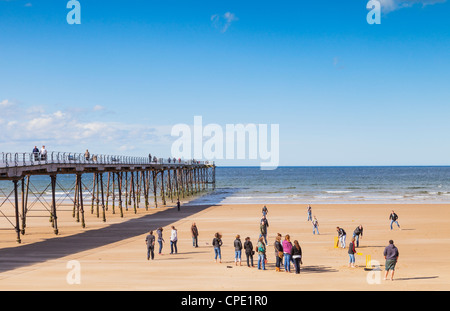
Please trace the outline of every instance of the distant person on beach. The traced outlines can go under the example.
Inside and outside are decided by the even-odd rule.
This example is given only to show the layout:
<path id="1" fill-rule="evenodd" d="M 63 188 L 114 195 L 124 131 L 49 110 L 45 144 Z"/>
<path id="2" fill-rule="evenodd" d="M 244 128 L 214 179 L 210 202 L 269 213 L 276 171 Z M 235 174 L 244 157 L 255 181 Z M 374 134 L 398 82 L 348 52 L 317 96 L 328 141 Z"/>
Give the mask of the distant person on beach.
<path id="1" fill-rule="evenodd" d="M 195 222 L 194 222 L 191 227 L 192 239 L 193 243 L 193 247 L 197 248 L 198 246 L 198 238 L 199 232 L 198 234 L 198 229 Z"/>
<path id="2" fill-rule="evenodd" d="M 338 235 L 339 241 L 340 244 L 342 248 L 345 248 L 346 246 L 346 233 L 344 229 L 339 227 L 336 227 Z"/>
<path id="3" fill-rule="evenodd" d="M 262 215 L 265 216 L 267 215 L 268 211 L 267 207 L 264 205 L 264 207 L 262 209 Z"/>
<path id="4" fill-rule="evenodd" d="M 36 147 L 38 146 L 35 146 L 32 152 L 33 152 L 35 162 L 36 161 L 40 160 L 39 159 L 39 156 L 40 152 L 38 148 Z"/>
<path id="5" fill-rule="evenodd" d="M 47 149 L 46 151 L 45 146 L 42 146 L 40 153 L 41 159 L 41 160 L 45 161 L 47 157 Z"/>
<path id="6" fill-rule="evenodd" d="M 265 242 L 267 245 L 267 229 L 269 226 L 268 220 L 267 219 L 265 215 L 264 214 L 260 222 L 260 236 L 258 237 L 264 237 Z"/>
<path id="7" fill-rule="evenodd" d="M 254 267 L 253 258 L 254 252 L 253 245 L 250 239 L 250 237 L 246 237 L 245 240 L 244 244 L 244 248 L 247 260 L 247 266 L 250 267 Z"/>
<path id="8" fill-rule="evenodd" d="M 394 244 L 393 240 L 389 240 L 389 244 L 385 249 L 383 254 L 385 258 L 385 271 L 386 271 L 385 275 L 384 280 L 386 280 L 390 271 L 391 271 L 391 275 L 390 279 L 392 282 L 394 275 L 395 267 L 398 260 L 399 254 L 399 252 L 397 248 Z"/>
<path id="9" fill-rule="evenodd" d="M 360 237 L 362 240 L 363 233 L 363 229 L 362 225 L 360 225 L 354 230 L 353 234 L 353 238 L 355 238 L 356 243 L 356 247 L 359 247 L 359 241 Z"/>
<path id="10" fill-rule="evenodd" d="M 149 153 L 148 157 L 149 159 L 150 164 L 152 161 L 151 153 Z"/>
<path id="11" fill-rule="evenodd" d="M 222 236 L 217 232 L 215 235 L 214 240 L 213 238 L 212 244 L 214 248 L 215 256 L 215 262 L 217 262 L 217 258 L 219 257 L 219 261 L 221 264 L 221 247 L 223 243 L 222 242 Z"/>
<path id="12" fill-rule="evenodd" d="M 390 221 L 390 229 L 393 230 L 393 223 L 396 223 L 399 229 L 400 227 L 400 226 L 398 222 L 398 216 L 394 211 L 393 209 L 389 217 Z"/>
<path id="13" fill-rule="evenodd" d="M 241 254 L 243 247 L 242 243 L 240 239 L 240 235 L 237 235 L 234 242 L 235 254 L 235 265 L 237 266 L 239 262 L 240 267 L 241 265 Z"/>
<path id="14" fill-rule="evenodd" d="M 163 229 L 162 227 L 161 227 L 157 229 L 158 240 L 159 246 L 159 252 L 158 252 L 160 256 L 162 253 L 163 243 L 165 242 L 162 235 Z"/>
<path id="15" fill-rule="evenodd" d="M 354 236 L 349 244 L 348 252 L 349 256 L 349 267 L 355 268 L 355 256 L 356 252 L 355 245 L 355 239 Z"/>
<path id="16" fill-rule="evenodd" d="M 279 272 L 281 271 L 281 265 L 283 258 L 283 247 L 281 241 L 281 234 L 278 234 L 275 241 L 274 245 L 276 262 L 276 271 Z"/>
<path id="17" fill-rule="evenodd" d="M 312 221 L 312 209 L 310 205 L 309 205 L 307 209 L 307 212 L 308 216 L 307 221 Z"/>
<path id="18" fill-rule="evenodd" d="M 294 262 L 294 266 L 295 268 L 296 274 L 299 274 L 300 272 L 300 266 L 302 263 L 302 250 L 297 240 L 294 240 L 294 244 L 291 249 L 291 253 L 290 253 Z"/>
<path id="19" fill-rule="evenodd" d="M 145 240 L 147 247 L 147 260 L 151 259 L 150 258 L 150 256 L 153 261 L 154 257 L 154 253 L 155 237 L 153 234 L 153 231 L 151 231 L 150 230 L 149 235 L 147 235 Z"/>
<path id="20" fill-rule="evenodd" d="M 88 148 L 85 153 L 85 160 L 88 161 L 89 161 L 90 157 L 90 152 L 89 154 Z"/>
<path id="21" fill-rule="evenodd" d="M 312 221 L 313 229 L 313 233 L 314 235 L 316 230 L 318 235 L 319 235 L 319 231 L 318 228 L 319 224 L 317 219 L 315 215 Z"/>
<path id="22" fill-rule="evenodd" d="M 177 210 L 180 211 L 181 204 L 179 200 L 177 200 Z"/>
<path id="23" fill-rule="evenodd" d="M 290 236 L 288 235 L 286 235 L 284 240 L 282 244 L 283 248 L 284 262 L 285 271 L 288 272 L 290 272 L 290 266 L 291 256 L 292 244 L 290 241 Z"/>
<path id="24" fill-rule="evenodd" d="M 171 248 L 171 253 L 169 254 L 173 254 L 173 253 L 177 254 L 177 229 L 173 226 L 172 226 L 170 242 Z"/>
<path id="25" fill-rule="evenodd" d="M 258 270 L 266 270 L 265 266 L 266 258 L 266 245 L 265 245 L 263 237 L 260 237 L 258 241 L 257 247 L 258 255 L 258 262 L 257 266 Z"/>

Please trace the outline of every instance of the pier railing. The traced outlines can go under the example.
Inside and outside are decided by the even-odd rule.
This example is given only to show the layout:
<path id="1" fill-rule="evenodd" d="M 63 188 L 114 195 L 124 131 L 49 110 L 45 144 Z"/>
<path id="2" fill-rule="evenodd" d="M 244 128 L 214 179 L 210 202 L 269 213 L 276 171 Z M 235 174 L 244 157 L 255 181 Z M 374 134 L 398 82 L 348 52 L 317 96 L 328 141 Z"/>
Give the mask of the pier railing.
<path id="1" fill-rule="evenodd" d="M 88 158 L 84 153 L 60 152 L 52 151 L 45 154 L 31 152 L 25 153 L 0 153 L 0 167 L 11 167 L 34 166 L 49 164 L 100 164 L 111 165 L 115 164 L 136 165 L 163 164 L 196 165 L 200 165 L 215 164 L 210 161 L 184 160 L 172 158 L 164 158 L 140 157 L 116 155 L 90 154 Z"/>

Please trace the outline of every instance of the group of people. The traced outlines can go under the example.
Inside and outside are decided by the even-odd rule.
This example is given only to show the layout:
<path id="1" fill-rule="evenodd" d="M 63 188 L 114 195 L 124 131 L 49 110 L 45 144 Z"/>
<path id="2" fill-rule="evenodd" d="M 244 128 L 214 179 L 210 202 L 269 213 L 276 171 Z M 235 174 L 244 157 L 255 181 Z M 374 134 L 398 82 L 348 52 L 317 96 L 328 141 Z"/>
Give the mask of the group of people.
<path id="1" fill-rule="evenodd" d="M 267 238 L 269 223 L 267 217 L 268 209 L 265 205 L 262 209 L 262 217 L 259 224 L 260 230 L 260 234 L 255 248 L 249 236 L 246 237 L 243 244 L 239 234 L 236 235 L 233 245 L 235 252 L 234 262 L 237 267 L 242 265 L 241 258 L 244 251 L 248 267 L 254 267 L 254 261 L 253 256 L 257 254 L 257 266 L 258 270 L 267 270 L 266 265 L 268 261 L 267 254 L 267 247 L 268 243 Z M 283 265 L 285 272 L 291 273 L 291 263 L 294 265 L 296 275 L 300 273 L 300 268 L 302 264 L 302 250 L 298 240 L 291 241 L 290 235 L 286 234 L 283 239 L 282 235 L 278 233 L 274 242 L 274 250 L 276 271 L 280 272 Z M 388 246 L 385 249 L 383 254 L 386 260 L 385 268 L 386 272 L 385 278 L 386 280 L 390 271 L 392 281 L 396 264 L 399 254 L 398 250 L 391 239 Z M 157 241 L 159 245 L 159 250 L 158 254 L 162 256 L 163 243 L 165 242 L 162 235 L 163 227 L 157 228 L 157 238 L 153 235 L 153 231 L 150 231 L 145 240 L 147 247 L 147 259 L 154 259 L 154 252 L 155 242 Z M 357 254 L 356 248 L 359 247 L 359 243 L 363 236 L 363 225 L 358 225 L 353 232 L 352 239 L 348 246 L 349 262 L 349 267 L 355 267 L 355 254 Z M 222 235 L 218 232 L 216 232 L 212 241 L 215 262 L 222 263 L 222 257 L 221 248 L 223 244 Z M 177 254 L 177 230 L 173 225 L 172 228 L 170 242 L 171 250 L 170 254 Z M 342 248 L 346 248 L 346 231 L 342 228 L 338 226 L 336 229 L 338 237 L 338 245 Z M 197 248 L 199 232 L 195 222 L 191 224 L 192 246 Z M 312 217 L 312 209 L 310 204 L 307 209 L 308 217 L 308 221 L 313 222 L 313 234 L 318 233 L 318 223 L 316 217 Z M 392 224 L 396 223 L 399 228 L 398 220 L 398 216 L 393 210 L 389 218 L 391 222 L 390 226 L 392 231 Z"/>
<path id="2" fill-rule="evenodd" d="M 35 146 L 32 151 L 34 158 L 35 161 L 45 161 L 47 158 L 47 149 L 46 151 L 45 146 L 42 146 L 41 150 L 38 149 L 37 146 Z"/>

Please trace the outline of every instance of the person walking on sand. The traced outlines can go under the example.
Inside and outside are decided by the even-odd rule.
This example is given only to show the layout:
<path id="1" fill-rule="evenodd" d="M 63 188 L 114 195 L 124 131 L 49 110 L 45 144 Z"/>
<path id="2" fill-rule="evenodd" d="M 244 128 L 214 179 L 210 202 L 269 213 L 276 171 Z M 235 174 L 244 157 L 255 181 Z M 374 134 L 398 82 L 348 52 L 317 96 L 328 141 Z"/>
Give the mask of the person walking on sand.
<path id="1" fill-rule="evenodd" d="M 221 263 L 221 247 L 223 243 L 222 242 L 222 237 L 219 232 L 215 233 L 215 236 L 212 242 L 213 248 L 214 246 L 215 258 L 215 262 L 217 262 L 217 258 L 219 258 L 219 262 Z"/>
<path id="2" fill-rule="evenodd" d="M 239 262 L 239 266 L 241 266 L 241 253 L 243 248 L 242 243 L 240 239 L 240 235 L 237 235 L 235 241 L 234 240 L 235 254 L 235 265 L 237 266 Z"/>
<path id="3" fill-rule="evenodd" d="M 155 237 L 153 234 L 153 231 L 151 231 L 150 230 L 149 235 L 147 235 L 145 240 L 147 247 L 147 260 L 151 259 L 150 258 L 150 256 L 153 261 L 154 257 L 154 253 Z"/>
<path id="4" fill-rule="evenodd" d="M 260 236 L 258 237 L 264 237 L 265 242 L 267 245 L 267 229 L 269 226 L 268 220 L 267 219 L 265 215 L 264 214 L 260 222 Z"/>
<path id="5" fill-rule="evenodd" d="M 258 270 L 266 270 L 265 266 L 266 258 L 266 245 L 265 245 L 263 237 L 260 237 L 257 245 L 258 255 L 258 262 L 257 266 Z"/>
<path id="6" fill-rule="evenodd" d="M 170 242 L 171 248 L 171 253 L 169 254 L 173 254 L 173 253 L 177 254 L 177 229 L 173 226 L 172 226 Z"/>
<path id="7" fill-rule="evenodd" d="M 356 252 L 355 245 L 355 239 L 354 236 L 349 244 L 348 252 L 349 256 L 349 267 L 355 268 L 355 256 Z"/>
<path id="8" fill-rule="evenodd" d="M 388 275 L 390 270 L 391 271 L 391 275 L 390 279 L 392 282 L 394 275 L 395 267 L 397 263 L 399 255 L 399 252 L 397 248 L 394 244 L 393 240 L 389 240 L 389 244 L 385 249 L 383 254 L 385 258 L 385 275 L 384 280 L 387 280 Z"/>
<path id="9" fill-rule="evenodd" d="M 265 216 L 267 215 L 268 211 L 268 210 L 265 204 L 264 207 L 262 209 L 262 215 Z"/>
<path id="10" fill-rule="evenodd" d="M 314 235 L 316 230 L 318 235 L 319 235 L 319 231 L 318 228 L 319 224 L 317 219 L 315 215 L 312 221 L 313 229 L 313 233 Z"/>
<path id="11" fill-rule="evenodd" d="M 161 255 L 162 255 L 162 253 L 163 243 L 165 242 L 162 235 L 163 229 L 164 228 L 160 227 L 157 230 L 158 240 L 159 246 L 159 250 L 158 254 Z"/>
<path id="12" fill-rule="evenodd" d="M 193 247 L 197 248 L 198 246 L 198 238 L 199 232 L 198 234 L 198 229 L 195 222 L 194 222 L 191 227 L 192 239 L 193 243 Z"/>
<path id="13" fill-rule="evenodd" d="M 344 229 L 339 227 L 336 227 L 338 234 L 339 242 L 342 248 L 345 248 L 346 246 L 346 233 Z"/>
<path id="14" fill-rule="evenodd" d="M 290 268 L 291 254 L 292 244 L 290 241 L 290 236 L 288 235 L 286 235 L 284 240 L 282 244 L 283 248 L 284 262 L 285 271 L 288 272 L 290 272 Z"/>
<path id="15" fill-rule="evenodd" d="M 302 250 L 297 240 L 294 240 L 294 244 L 291 249 L 291 253 L 290 253 L 293 259 L 294 263 L 295 270 L 296 272 L 294 273 L 299 274 L 300 272 L 300 266 L 302 263 Z"/>
<path id="16" fill-rule="evenodd" d="M 308 216 L 307 221 L 311 221 L 313 220 L 312 217 L 312 209 L 310 205 L 308 205 L 307 210 L 307 212 Z"/>
<path id="17" fill-rule="evenodd" d="M 390 221 L 390 229 L 393 230 L 393 223 L 396 223 L 399 229 L 400 227 L 400 226 L 398 222 L 398 216 L 394 211 L 393 209 L 389 217 Z"/>
<path id="18" fill-rule="evenodd" d="M 363 233 L 363 229 L 362 225 L 360 225 L 354 230 L 353 234 L 353 238 L 355 238 L 356 243 L 356 247 L 359 247 L 359 243 L 360 237 L 362 240 Z"/>
<path id="19" fill-rule="evenodd" d="M 281 271 L 281 265 L 283 257 L 283 247 L 281 241 L 281 234 L 278 234 L 274 243 L 275 256 L 276 260 L 276 271 L 279 272 Z"/>
<path id="20" fill-rule="evenodd" d="M 254 267 L 253 258 L 254 251 L 252 241 L 251 243 L 250 237 L 246 237 L 245 240 L 244 245 L 245 255 L 246 253 L 247 265 L 249 267 Z M 250 264 L 251 262 L 251 266 Z"/>

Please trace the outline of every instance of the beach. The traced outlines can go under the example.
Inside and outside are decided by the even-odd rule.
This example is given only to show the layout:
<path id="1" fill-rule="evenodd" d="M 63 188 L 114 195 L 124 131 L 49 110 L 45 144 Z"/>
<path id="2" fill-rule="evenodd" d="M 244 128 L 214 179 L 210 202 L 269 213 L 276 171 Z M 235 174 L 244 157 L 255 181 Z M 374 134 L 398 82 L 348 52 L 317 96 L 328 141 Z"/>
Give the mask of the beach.
<path id="1" fill-rule="evenodd" d="M 320 235 L 313 235 L 311 222 L 307 221 L 307 204 L 285 204 L 267 205 L 269 211 L 267 217 L 269 222 L 266 271 L 246 267 L 246 254 L 242 253 L 242 266 L 235 266 L 233 241 L 238 233 L 243 241 L 248 235 L 255 246 L 259 235 L 259 222 L 261 218 L 261 204 L 244 204 L 204 205 L 184 204 L 179 212 L 174 204 L 166 207 L 146 210 L 140 207 L 135 215 L 132 210 L 126 211 L 123 218 L 108 211 L 106 223 L 86 210 L 86 229 L 73 219 L 70 206 L 59 206 L 58 217 L 59 234 L 55 235 L 47 217 L 29 217 L 21 245 L 16 242 L 14 229 L 0 231 L 0 290 L 43 290 L 72 291 L 77 290 L 102 291 L 106 290 L 119 291 L 338 291 L 345 290 L 360 291 L 417 291 L 442 291 L 450 289 L 450 204 L 312 204 L 312 214 L 318 218 Z M 290 273 L 275 271 L 275 258 L 273 244 L 277 233 L 291 235 L 291 241 L 298 240 L 303 252 L 301 274 L 295 274 L 292 265 Z M 383 250 L 392 238 L 400 253 L 393 281 L 384 280 L 384 263 Z M 160 226 L 164 228 L 163 235 L 165 242 L 162 255 L 158 255 L 156 242 L 154 260 L 148 260 L 145 239 L 149 230 L 156 230 Z M 365 229 L 357 251 L 363 255 L 356 255 L 356 268 L 349 268 L 347 249 L 354 229 L 361 224 Z M 214 251 L 211 243 L 216 232 L 223 234 L 222 263 L 214 263 Z M 334 248 L 337 226 L 344 228 L 347 233 L 347 248 Z M 178 231 L 178 253 L 170 255 L 170 226 L 175 226 Z M 190 228 L 194 221 L 197 225 L 199 232 L 198 248 L 193 248 Z M 365 271 L 366 255 L 370 255 L 373 263 L 379 263 L 381 271 Z M 396 225 L 390 230 L 388 217 L 392 209 L 399 215 L 400 230 Z M 46 215 L 46 211 L 40 212 L 36 211 L 34 215 Z"/>

